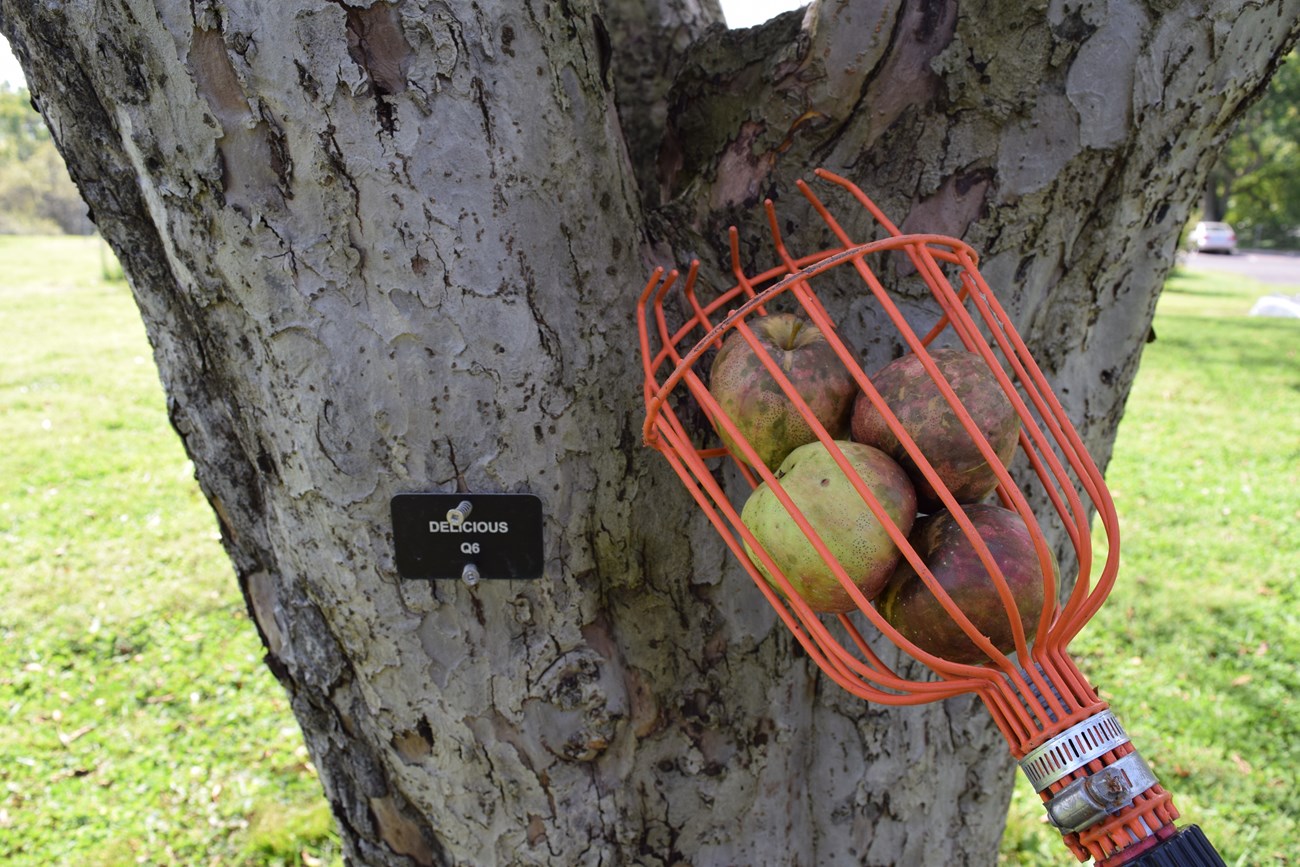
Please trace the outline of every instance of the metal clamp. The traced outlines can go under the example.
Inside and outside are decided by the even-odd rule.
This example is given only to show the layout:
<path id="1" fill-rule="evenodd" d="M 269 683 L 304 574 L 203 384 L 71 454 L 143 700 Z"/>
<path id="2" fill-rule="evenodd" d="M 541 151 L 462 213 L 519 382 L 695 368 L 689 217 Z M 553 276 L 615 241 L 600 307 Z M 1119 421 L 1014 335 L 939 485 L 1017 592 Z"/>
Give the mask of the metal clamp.
<path id="1" fill-rule="evenodd" d="M 1121 758 L 1096 773 L 1072 782 L 1045 804 L 1049 819 L 1064 834 L 1076 833 L 1119 811 L 1133 802 L 1135 797 L 1159 782 L 1143 758 L 1135 752 Z"/>
<path id="2" fill-rule="evenodd" d="M 1026 755 L 1019 764 L 1036 791 L 1040 792 L 1113 749 L 1129 742 L 1129 737 L 1111 711 L 1102 711 L 1060 733 Z"/>

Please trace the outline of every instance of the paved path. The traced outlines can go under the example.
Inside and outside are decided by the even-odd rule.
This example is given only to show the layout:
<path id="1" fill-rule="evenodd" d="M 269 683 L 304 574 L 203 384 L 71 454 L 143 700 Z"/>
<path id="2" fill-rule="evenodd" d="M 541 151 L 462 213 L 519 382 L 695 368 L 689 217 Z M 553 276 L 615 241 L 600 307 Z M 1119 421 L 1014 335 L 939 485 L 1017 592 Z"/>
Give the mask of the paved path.
<path id="1" fill-rule="evenodd" d="M 1300 254 L 1273 253 L 1249 250 L 1243 250 L 1232 256 L 1203 253 L 1180 254 L 1179 261 L 1190 271 L 1216 271 L 1242 275 L 1262 282 L 1296 287 L 1300 292 Z"/>

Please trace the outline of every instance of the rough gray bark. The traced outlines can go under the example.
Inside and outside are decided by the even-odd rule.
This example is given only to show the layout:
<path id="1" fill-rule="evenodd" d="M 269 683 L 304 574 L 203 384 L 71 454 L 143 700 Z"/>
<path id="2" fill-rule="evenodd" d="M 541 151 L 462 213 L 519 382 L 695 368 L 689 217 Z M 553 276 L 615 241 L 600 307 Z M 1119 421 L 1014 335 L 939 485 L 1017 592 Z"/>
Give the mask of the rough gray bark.
<path id="1" fill-rule="evenodd" d="M 287 689 L 354 862 L 372 864 L 992 864 L 1011 782 L 1005 749 L 980 706 L 966 699 L 904 711 L 865 706 L 819 679 L 657 458 L 640 446 L 641 398 L 631 310 L 650 263 L 719 256 L 722 226 L 736 218 L 754 236 L 761 197 L 790 198 L 792 180 L 820 164 L 854 178 L 906 227 L 963 236 L 974 245 L 1100 462 L 1106 459 L 1179 231 L 1223 136 L 1297 37 L 1298 0 L 944 4 L 878 0 L 827 1 L 743 35 L 712 27 L 712 3 L 523 3 L 201 0 L 0 0 L 0 20 L 79 186 L 132 281 L 179 430 L 214 509 L 273 669 Z M 386 511 L 395 492 L 469 489 L 535 492 L 545 501 L 547 575 L 534 583 L 431 584 L 396 578 Z M 874 363 L 894 351 L 853 297 L 826 298 Z"/>

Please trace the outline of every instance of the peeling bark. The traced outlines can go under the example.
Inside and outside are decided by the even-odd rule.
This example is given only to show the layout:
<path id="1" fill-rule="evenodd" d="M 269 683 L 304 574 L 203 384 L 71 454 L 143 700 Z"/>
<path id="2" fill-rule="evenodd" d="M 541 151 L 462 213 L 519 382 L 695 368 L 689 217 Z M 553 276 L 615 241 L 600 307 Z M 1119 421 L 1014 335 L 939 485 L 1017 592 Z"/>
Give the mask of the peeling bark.
<path id="1" fill-rule="evenodd" d="M 982 271 L 1003 297 L 1098 459 L 1104 464 L 1179 231 L 1219 143 L 1297 37 L 1298 2 L 955 4 L 827 0 L 743 34 L 718 29 L 715 5 L 684 0 L 538 3 L 74 0 L 53 5 L 0 0 L 0 26 L 22 60 L 36 99 L 105 236 L 121 258 L 151 337 L 174 424 L 193 459 L 276 675 L 286 688 L 353 861 L 368 864 L 990 864 L 1010 787 L 1006 750 L 979 704 L 965 698 L 908 710 L 866 706 L 822 680 L 741 573 L 668 469 L 640 444 L 641 394 L 631 307 L 650 263 L 702 254 L 713 269 L 727 222 L 739 221 L 755 266 L 769 262 L 753 205 L 779 198 L 793 245 L 820 246 L 790 194 L 793 180 L 819 163 L 854 178 L 906 227 L 961 235 L 984 253 Z M 545 502 L 546 576 L 537 582 L 406 582 L 395 576 L 387 509 L 395 492 L 532 491 Z M 897 351 L 858 297 L 823 297 L 872 366 Z"/>

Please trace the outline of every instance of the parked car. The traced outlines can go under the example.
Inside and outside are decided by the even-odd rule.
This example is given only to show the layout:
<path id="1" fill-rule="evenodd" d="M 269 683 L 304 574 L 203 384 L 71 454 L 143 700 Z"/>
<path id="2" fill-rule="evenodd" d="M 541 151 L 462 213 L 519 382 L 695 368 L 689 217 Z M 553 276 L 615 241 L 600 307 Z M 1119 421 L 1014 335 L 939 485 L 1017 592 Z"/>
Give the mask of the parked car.
<path id="1" fill-rule="evenodd" d="M 1197 223 L 1188 237 L 1188 246 L 1190 250 L 1202 252 L 1219 252 L 1232 255 L 1236 250 L 1236 236 L 1232 226 L 1224 222 L 1201 221 Z"/>

